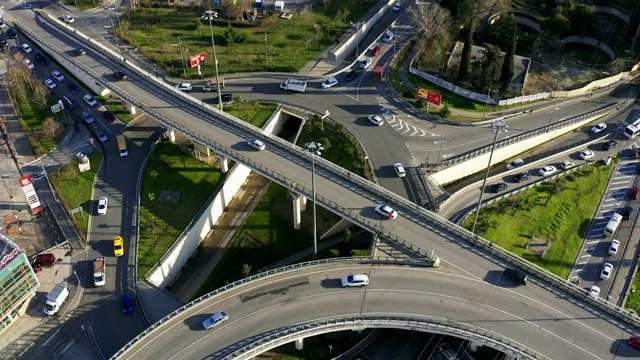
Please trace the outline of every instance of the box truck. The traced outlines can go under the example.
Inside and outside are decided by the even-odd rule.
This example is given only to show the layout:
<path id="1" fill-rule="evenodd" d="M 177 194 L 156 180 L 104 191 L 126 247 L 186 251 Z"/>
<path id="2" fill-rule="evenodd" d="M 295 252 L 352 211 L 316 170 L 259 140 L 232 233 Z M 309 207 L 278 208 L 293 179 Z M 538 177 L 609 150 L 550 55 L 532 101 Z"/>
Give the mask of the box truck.
<path id="1" fill-rule="evenodd" d="M 305 81 L 297 79 L 287 79 L 286 81 L 280 84 L 280 88 L 286 90 L 295 91 L 304 93 L 306 91 L 306 87 L 307 85 Z"/>
<path id="2" fill-rule="evenodd" d="M 94 269 L 93 273 L 94 281 L 94 285 L 97 286 L 104 286 L 106 282 L 106 278 L 104 264 L 105 266 L 105 261 L 104 257 L 100 257 L 102 258 L 98 258 L 94 259 L 93 267 Z"/>
<path id="3" fill-rule="evenodd" d="M 616 231 L 622 220 L 622 215 L 618 214 L 619 213 L 614 213 L 607 224 L 604 230 L 604 236 L 613 235 Z"/>
<path id="4" fill-rule="evenodd" d="M 124 157 L 128 156 L 128 151 L 126 145 L 126 139 L 124 135 L 120 134 L 121 135 L 117 135 L 117 140 L 120 157 Z"/>
<path id="5" fill-rule="evenodd" d="M 219 84 L 217 83 L 215 77 L 214 79 L 207 81 L 203 86 L 203 91 L 206 92 L 215 91 L 219 91 L 220 88 L 224 88 L 225 85 L 224 78 L 219 78 Z"/>
<path id="6" fill-rule="evenodd" d="M 45 304 L 44 309 L 45 314 L 50 316 L 56 314 L 67 299 L 69 295 L 69 292 L 65 285 L 57 284 L 49 293 L 47 296 L 47 300 Z"/>

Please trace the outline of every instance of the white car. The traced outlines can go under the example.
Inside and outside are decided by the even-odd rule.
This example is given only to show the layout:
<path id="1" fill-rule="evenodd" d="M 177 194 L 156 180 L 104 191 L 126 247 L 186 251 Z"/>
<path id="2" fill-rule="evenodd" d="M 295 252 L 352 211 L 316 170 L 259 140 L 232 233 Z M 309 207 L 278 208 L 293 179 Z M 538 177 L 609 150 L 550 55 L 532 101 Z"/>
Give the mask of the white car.
<path id="1" fill-rule="evenodd" d="M 369 117 L 368 115 L 368 120 L 375 125 L 379 126 L 383 125 L 384 122 L 382 118 L 376 115 L 370 115 Z"/>
<path id="2" fill-rule="evenodd" d="M 187 92 L 193 91 L 192 90 L 192 84 L 188 83 L 182 83 L 177 85 L 176 84 L 176 89 L 180 91 Z"/>
<path id="3" fill-rule="evenodd" d="M 63 16 L 63 21 L 66 23 L 74 23 L 75 21 L 75 20 L 72 16 L 67 14 Z"/>
<path id="4" fill-rule="evenodd" d="M 594 154 L 593 152 L 589 150 L 582 151 L 579 155 L 581 159 L 586 160 L 591 158 L 595 155 Z"/>
<path id="5" fill-rule="evenodd" d="M 605 263 L 600 274 L 600 278 L 604 280 L 608 280 L 611 274 L 613 267 L 614 266 L 610 263 Z"/>
<path id="6" fill-rule="evenodd" d="M 370 66 L 372 62 L 372 58 L 366 58 L 360 63 L 359 68 L 360 69 L 364 70 L 366 69 Z"/>
<path id="7" fill-rule="evenodd" d="M 597 300 L 600 292 L 600 288 L 597 286 L 593 285 L 588 291 L 587 296 L 592 299 L 595 300 Z"/>
<path id="8" fill-rule="evenodd" d="M 594 133 L 598 133 L 606 129 L 607 127 L 608 126 L 604 123 L 599 123 L 597 124 L 591 128 L 591 132 Z"/>
<path id="9" fill-rule="evenodd" d="M 47 78 L 44 82 L 47 87 L 51 90 L 55 89 L 57 86 L 57 84 L 52 80 Z"/>
<path id="10" fill-rule="evenodd" d="M 402 164 L 401 163 L 397 163 L 395 164 L 394 165 L 394 169 L 399 177 L 401 177 L 401 178 L 406 176 L 406 173 L 404 168 Z"/>
<path id="11" fill-rule="evenodd" d="M 396 219 L 398 215 L 398 213 L 393 209 L 388 206 L 382 204 L 378 204 L 375 208 L 375 211 L 381 215 L 387 218 L 392 219 Z"/>
<path id="12" fill-rule="evenodd" d="M 59 71 L 58 70 L 54 70 L 52 73 L 53 77 L 58 81 L 61 82 L 65 80 L 65 78 L 63 74 Z"/>
<path id="13" fill-rule="evenodd" d="M 0 28 L 6 28 L 7 26 L 5 22 L 1 20 L 0 21 Z"/>
<path id="14" fill-rule="evenodd" d="M 369 284 L 369 280 L 368 275 L 364 274 L 356 274 L 352 275 L 349 275 L 342 277 L 341 282 L 342 286 L 345 287 L 359 287 L 366 286 Z"/>
<path id="15" fill-rule="evenodd" d="M 611 255 L 616 255 L 619 247 L 620 246 L 620 242 L 619 241 L 614 239 L 613 241 L 612 239 L 610 246 L 608 250 L 608 254 Z"/>
<path id="16" fill-rule="evenodd" d="M 512 170 L 521 166 L 524 165 L 524 160 L 520 158 L 518 158 L 507 164 L 507 168 L 508 170 Z"/>
<path id="17" fill-rule="evenodd" d="M 97 102 L 91 95 L 87 94 L 83 97 L 84 100 L 88 105 L 93 107 L 94 106 L 98 104 Z"/>
<path id="18" fill-rule="evenodd" d="M 24 59 L 23 62 L 23 63 L 27 68 L 31 70 L 35 69 L 35 66 L 33 62 L 28 59 Z"/>
<path id="19" fill-rule="evenodd" d="M 261 141 L 257 139 L 252 139 L 248 141 L 247 144 L 253 148 L 259 151 L 261 151 L 265 149 L 265 144 Z"/>
<path id="20" fill-rule="evenodd" d="M 209 330 L 218 325 L 228 320 L 228 317 L 226 313 L 227 312 L 221 311 L 204 320 L 202 324 L 204 328 L 204 329 Z"/>
<path id="21" fill-rule="evenodd" d="M 338 82 L 336 78 L 330 78 L 322 83 L 321 85 L 323 89 L 329 88 L 334 86 L 338 84 Z"/>
<path id="22" fill-rule="evenodd" d="M 542 176 L 548 176 L 556 172 L 557 170 L 558 169 L 554 166 L 550 165 L 544 167 L 539 170 L 539 175 Z"/>
<path id="23" fill-rule="evenodd" d="M 27 54 L 29 54 L 33 52 L 32 48 L 27 44 L 22 44 L 21 47 Z"/>
<path id="24" fill-rule="evenodd" d="M 383 42 L 387 43 L 392 41 L 393 37 L 394 39 L 394 34 L 392 32 L 388 31 L 386 31 L 384 36 L 383 38 Z"/>
<path id="25" fill-rule="evenodd" d="M 97 209 L 98 215 L 106 215 L 107 211 L 108 203 L 108 199 L 105 197 L 100 197 L 98 201 L 98 207 Z"/>

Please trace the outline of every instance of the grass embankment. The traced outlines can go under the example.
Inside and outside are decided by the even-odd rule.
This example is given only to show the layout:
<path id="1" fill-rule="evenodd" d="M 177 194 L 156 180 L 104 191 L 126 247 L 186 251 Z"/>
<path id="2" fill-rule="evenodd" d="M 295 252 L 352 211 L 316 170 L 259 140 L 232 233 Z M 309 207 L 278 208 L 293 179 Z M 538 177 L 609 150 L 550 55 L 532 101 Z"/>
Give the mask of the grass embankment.
<path id="1" fill-rule="evenodd" d="M 90 170 L 80 173 L 77 169 L 77 161 L 72 162 L 53 172 L 48 176 L 57 195 L 67 211 L 81 207 L 84 213 L 76 213 L 70 218 L 75 219 L 74 224 L 81 238 L 86 242 L 86 237 L 89 218 L 92 214 L 93 205 L 91 195 L 96 174 L 102 159 L 102 154 L 97 151 L 88 154 L 91 166 Z"/>
<path id="2" fill-rule="evenodd" d="M 237 21 L 221 18 L 212 21 L 220 74 L 254 72 L 267 70 L 277 72 L 296 72 L 317 56 L 320 51 L 333 44 L 343 33 L 351 28 L 350 21 L 355 23 L 377 2 L 373 0 L 365 0 L 358 2 L 346 0 L 331 0 L 326 6 L 319 4 L 301 14 L 294 14 L 290 20 L 279 18 L 280 12 L 270 13 L 265 17 L 259 17 L 254 21 Z M 205 51 L 212 58 L 211 36 L 209 22 L 201 20 L 200 16 L 205 8 L 176 6 L 167 8 L 143 7 L 135 11 L 129 10 L 120 16 L 120 25 L 115 29 L 118 36 L 122 36 L 132 46 L 176 77 L 182 77 L 184 73 L 182 55 L 188 60 L 189 56 Z M 237 37 L 246 37 L 246 41 L 229 43 L 223 35 L 232 26 Z M 214 61 L 208 61 L 202 65 L 203 76 L 214 76 Z M 186 78 L 197 78 L 197 69 L 186 68 Z"/>
<path id="3" fill-rule="evenodd" d="M 545 183 L 483 208 L 480 212 L 476 228 L 478 234 L 521 257 L 564 278 L 568 275 L 582 243 L 582 237 L 586 232 L 610 175 L 611 167 L 599 163 L 586 167 L 551 182 Z M 544 258 L 525 249 L 533 235 L 544 241 L 551 240 L 551 246 Z M 473 222 L 473 216 L 470 216 L 464 224 L 465 228 L 470 229 Z"/>

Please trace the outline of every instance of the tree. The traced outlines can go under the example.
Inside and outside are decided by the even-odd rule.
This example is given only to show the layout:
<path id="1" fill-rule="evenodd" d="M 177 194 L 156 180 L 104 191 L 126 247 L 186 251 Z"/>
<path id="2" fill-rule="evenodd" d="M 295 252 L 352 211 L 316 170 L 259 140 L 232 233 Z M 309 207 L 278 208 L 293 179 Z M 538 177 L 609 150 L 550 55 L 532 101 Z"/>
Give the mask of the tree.
<path id="1" fill-rule="evenodd" d="M 484 56 L 482 60 L 482 75 L 482 87 L 486 87 L 496 80 L 500 71 L 500 67 L 502 54 L 501 53 L 500 48 L 495 45 L 486 43 L 484 46 Z"/>
<path id="2" fill-rule="evenodd" d="M 322 0 L 323 5 L 324 3 L 325 12 L 327 12 L 327 8 L 328 6 L 331 2 L 331 0 Z"/>
<path id="3" fill-rule="evenodd" d="M 505 97 L 509 88 L 511 82 L 514 75 L 514 71 L 513 67 L 515 52 L 516 43 L 515 30 L 511 38 L 511 43 L 505 55 L 502 65 L 500 81 L 500 93 L 501 97 Z"/>
<path id="4" fill-rule="evenodd" d="M 243 262 L 241 271 L 244 278 L 250 277 L 249 276 L 251 272 L 252 266 L 249 265 Z"/>
<path id="5" fill-rule="evenodd" d="M 348 228 L 343 231 L 343 237 L 344 241 L 350 241 L 351 237 L 352 234 L 350 229 Z"/>
<path id="6" fill-rule="evenodd" d="M 148 196 L 149 200 L 153 203 L 155 199 L 155 193 L 148 193 Z"/>
<path id="7" fill-rule="evenodd" d="M 480 11 L 484 6 L 484 0 L 449 0 L 441 2 L 443 6 L 449 9 L 458 26 L 462 25 L 466 26 L 470 24 L 475 24 L 476 21 L 479 15 Z"/>
<path id="8" fill-rule="evenodd" d="M 492 25 L 488 27 L 488 42 L 497 45 L 501 50 L 506 52 L 508 47 L 510 43 L 510 37 L 512 36 L 514 25 L 516 21 L 515 17 L 511 14 L 505 14 L 500 16 Z"/>
<path id="9" fill-rule="evenodd" d="M 59 122 L 54 118 L 52 117 L 48 117 L 43 123 L 43 131 L 49 139 L 51 139 L 55 137 L 60 131 L 62 127 L 61 126 Z"/>
<path id="10" fill-rule="evenodd" d="M 439 116 L 443 118 L 447 118 L 451 113 L 451 111 L 448 105 L 448 104 L 445 103 L 445 104 L 439 112 Z"/>
<path id="11" fill-rule="evenodd" d="M 428 41 L 434 38 L 442 38 L 440 37 L 451 38 L 454 20 L 449 10 L 437 4 L 434 4 L 430 6 L 415 6 L 409 8 L 409 13 L 419 28 L 418 29 L 421 36 L 420 38 Z"/>
<path id="12" fill-rule="evenodd" d="M 465 81 L 469 74 L 471 66 L 471 60 L 473 41 L 473 37 L 474 27 L 473 23 L 470 23 L 465 30 L 465 41 L 461 56 L 460 67 L 459 65 L 457 81 L 460 82 Z"/>
<path id="13" fill-rule="evenodd" d="M 586 36 L 591 34 L 594 29 L 594 16 L 590 5 L 580 4 L 575 7 L 570 13 L 570 23 L 571 33 L 580 36 Z"/>
<path id="14" fill-rule="evenodd" d="M 305 54 L 308 54 L 308 48 L 313 40 L 312 38 L 308 38 L 304 40 L 303 43 L 305 47 Z"/>
<path id="15" fill-rule="evenodd" d="M 571 22 L 566 17 L 561 14 L 558 14 L 550 18 L 545 21 L 545 28 L 552 34 L 558 35 L 558 36 L 562 37 L 568 33 L 571 28 Z"/>
<path id="16" fill-rule="evenodd" d="M 240 95 L 235 95 L 233 98 L 234 102 L 236 105 L 237 110 L 239 111 L 240 104 L 243 102 L 242 96 Z"/>

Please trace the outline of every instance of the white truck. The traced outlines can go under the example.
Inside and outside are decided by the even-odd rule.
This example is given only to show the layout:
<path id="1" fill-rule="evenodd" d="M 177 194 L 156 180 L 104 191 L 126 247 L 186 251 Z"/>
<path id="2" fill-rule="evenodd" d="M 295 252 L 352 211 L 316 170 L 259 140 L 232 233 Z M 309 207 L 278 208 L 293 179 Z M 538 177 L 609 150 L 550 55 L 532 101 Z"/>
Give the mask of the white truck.
<path id="1" fill-rule="evenodd" d="M 69 295 L 69 292 L 65 285 L 57 284 L 49 293 L 47 296 L 47 300 L 44 307 L 44 313 L 50 316 L 56 314 L 67 299 Z"/>
<path id="2" fill-rule="evenodd" d="M 104 257 L 100 257 L 102 258 L 98 258 L 94 259 L 93 265 L 94 271 L 93 270 L 94 284 L 96 286 L 104 286 L 106 282 L 106 278 L 104 264 L 105 266 L 105 261 Z"/>
<path id="3" fill-rule="evenodd" d="M 604 234 L 605 236 L 612 235 L 615 233 L 619 226 L 622 220 L 622 215 L 618 214 L 619 213 L 614 213 L 607 224 L 604 230 Z"/>
<path id="4" fill-rule="evenodd" d="M 306 90 L 307 83 L 305 81 L 297 79 L 287 79 L 286 81 L 280 84 L 280 88 L 284 90 L 295 91 L 304 93 Z"/>

